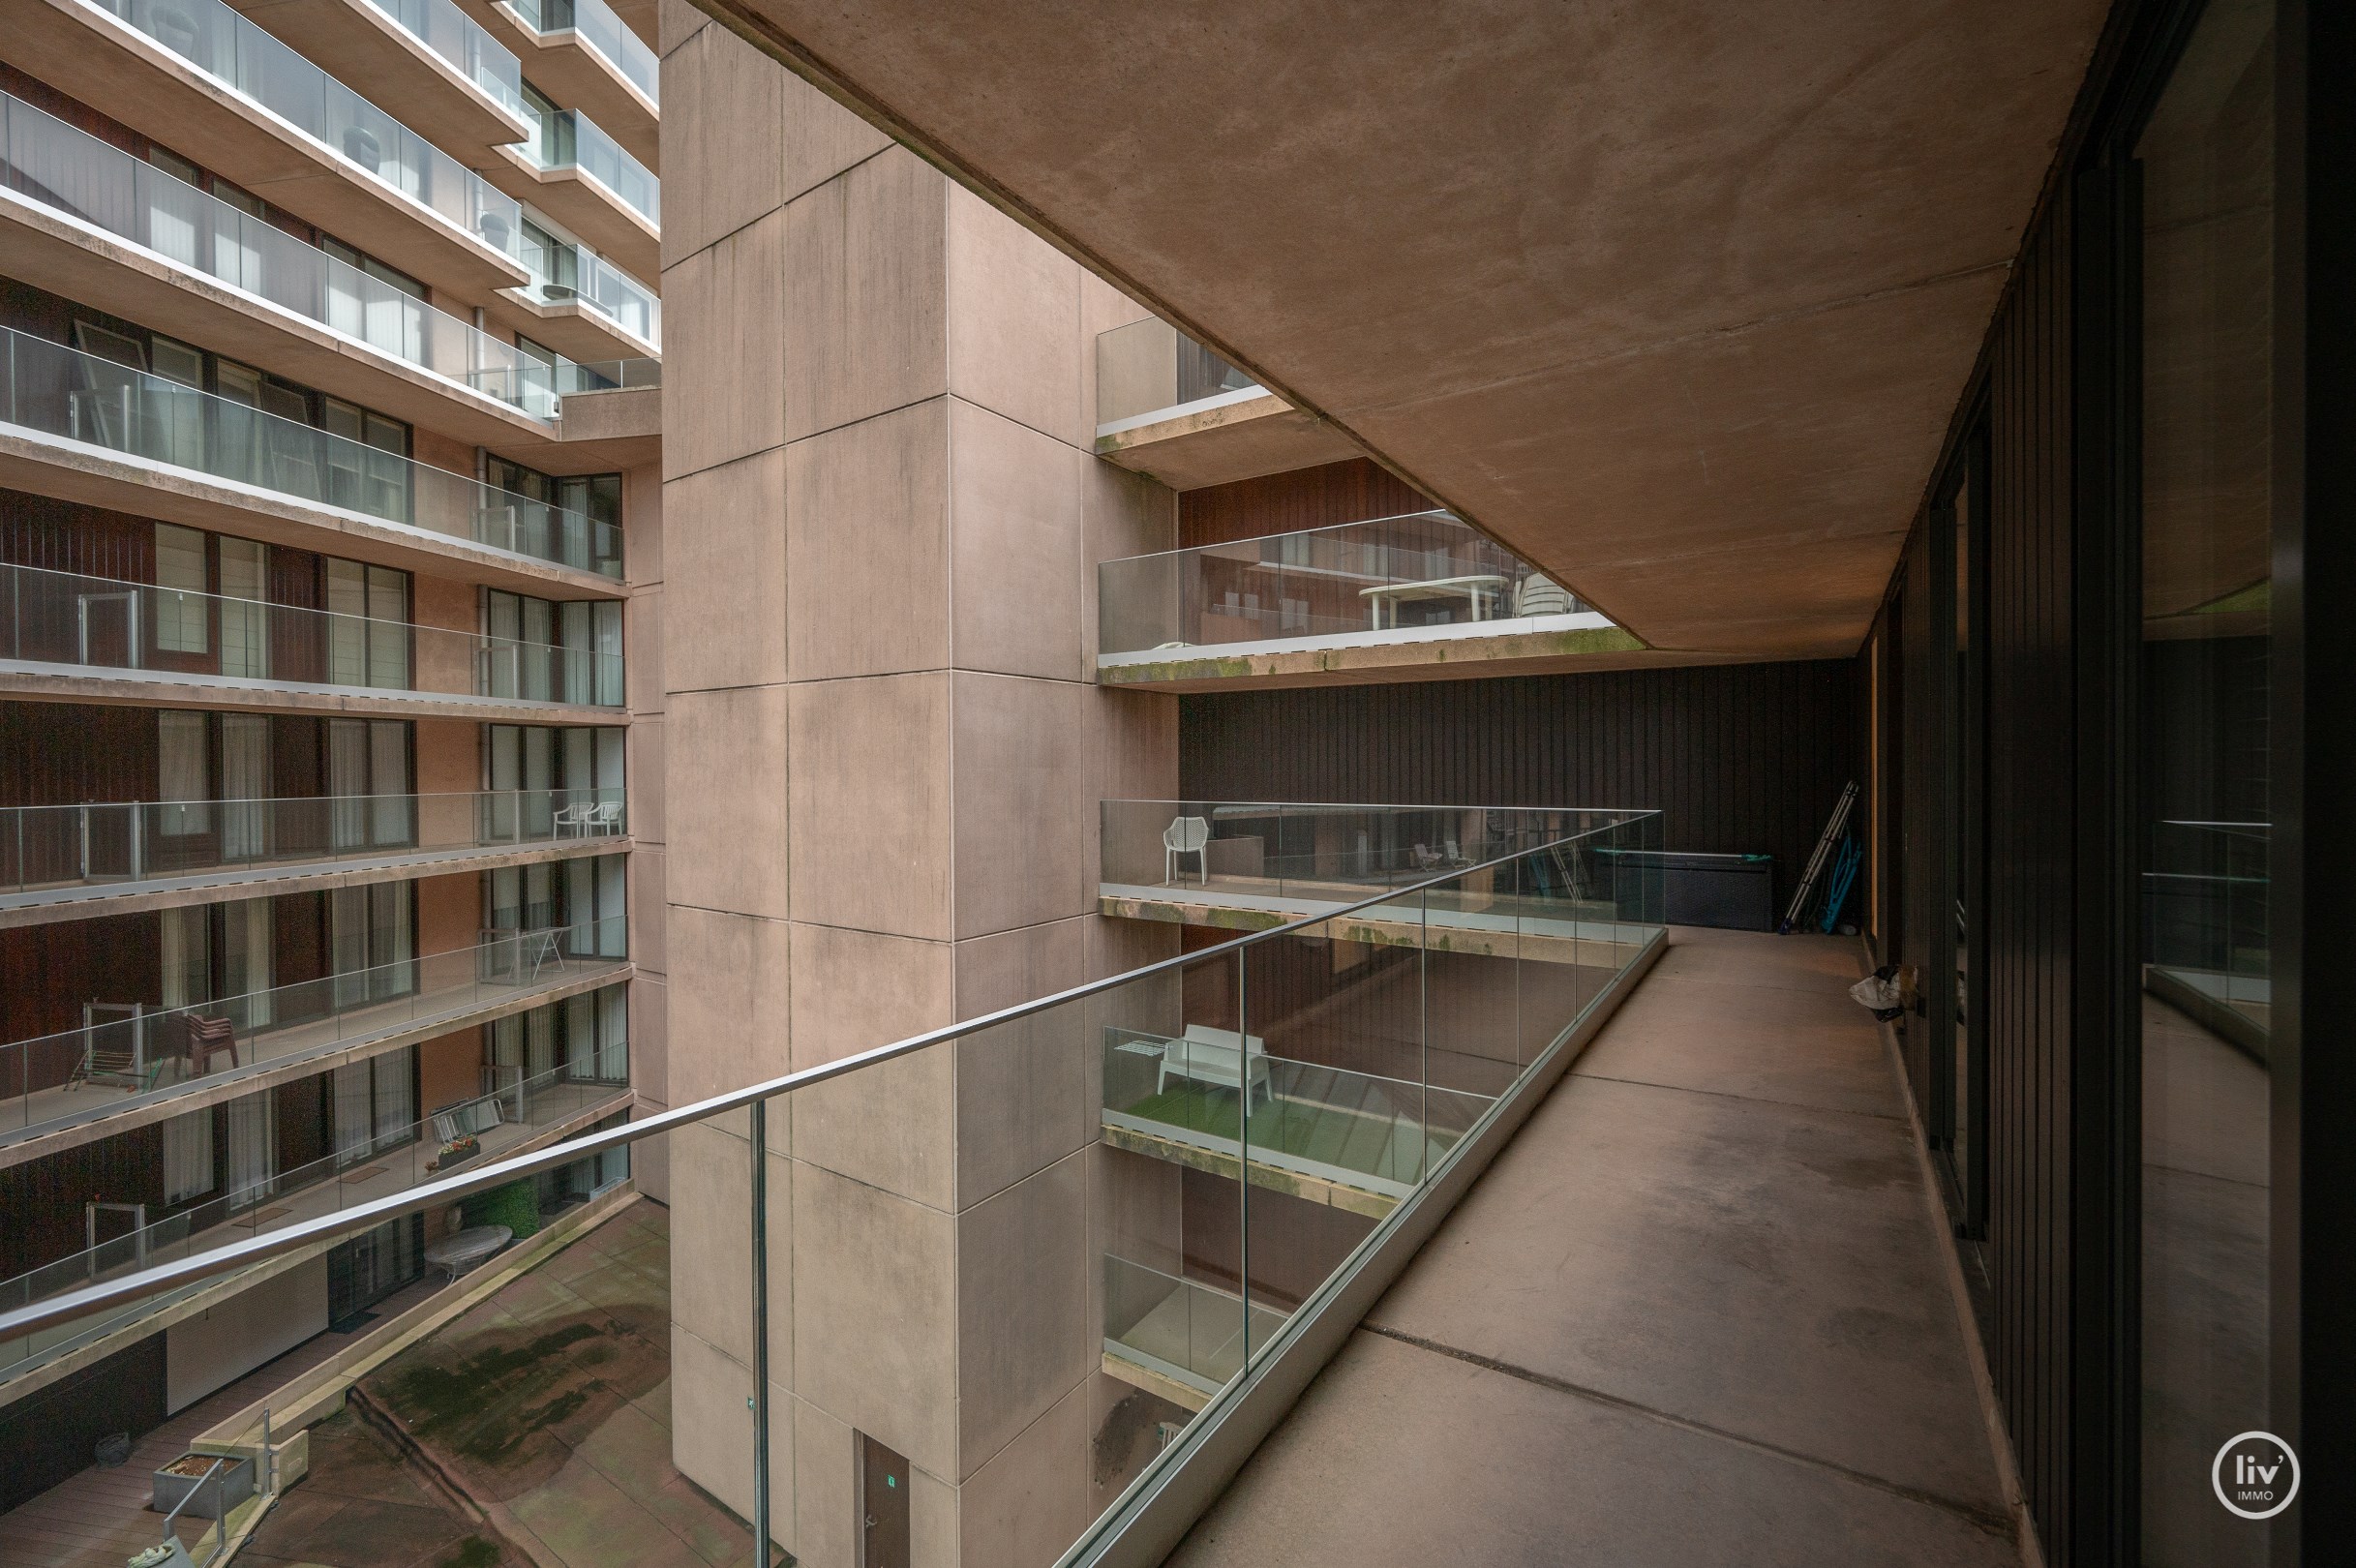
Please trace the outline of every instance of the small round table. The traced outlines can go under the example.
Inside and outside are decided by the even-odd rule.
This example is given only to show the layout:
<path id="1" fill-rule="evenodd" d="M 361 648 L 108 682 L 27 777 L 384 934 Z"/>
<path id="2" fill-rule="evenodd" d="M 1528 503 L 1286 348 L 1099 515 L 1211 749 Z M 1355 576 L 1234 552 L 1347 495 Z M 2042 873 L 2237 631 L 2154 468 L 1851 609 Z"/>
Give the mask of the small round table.
<path id="1" fill-rule="evenodd" d="M 512 1229 L 504 1225 L 484 1225 L 464 1229 L 424 1247 L 423 1255 L 427 1263 L 443 1270 L 450 1282 L 495 1254 L 512 1239 Z"/>

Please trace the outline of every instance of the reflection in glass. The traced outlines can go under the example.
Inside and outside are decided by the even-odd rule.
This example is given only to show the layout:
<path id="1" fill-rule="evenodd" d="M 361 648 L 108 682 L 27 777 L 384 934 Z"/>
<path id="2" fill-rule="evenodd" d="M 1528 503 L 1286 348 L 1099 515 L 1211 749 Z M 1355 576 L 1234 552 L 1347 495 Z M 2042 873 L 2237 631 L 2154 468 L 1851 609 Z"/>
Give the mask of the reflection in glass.
<path id="1" fill-rule="evenodd" d="M 2273 16 L 2265 0 L 2220 0 L 2206 10 L 2138 145 L 2143 186 L 2142 769 L 2142 1560 L 2149 1564 L 2250 1565 L 2267 1561 L 2272 1528 L 2225 1514 L 2209 1491 L 2209 1462 L 2228 1437 L 2268 1427 L 2268 1037 L 2271 957 L 2267 924 L 2271 311 Z"/>

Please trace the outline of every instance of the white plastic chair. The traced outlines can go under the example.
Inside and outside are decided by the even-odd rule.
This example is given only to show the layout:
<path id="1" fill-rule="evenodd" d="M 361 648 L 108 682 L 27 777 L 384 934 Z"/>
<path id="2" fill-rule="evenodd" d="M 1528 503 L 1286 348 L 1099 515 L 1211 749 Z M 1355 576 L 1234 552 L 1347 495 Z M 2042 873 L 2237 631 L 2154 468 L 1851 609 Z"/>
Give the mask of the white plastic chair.
<path id="1" fill-rule="evenodd" d="M 1198 863 L 1198 885 L 1207 885 L 1207 844 L 1210 832 L 1206 818 L 1195 816 L 1182 816 L 1173 820 L 1163 835 L 1165 849 L 1165 885 L 1174 885 L 1176 859 L 1188 855 L 1195 856 Z"/>

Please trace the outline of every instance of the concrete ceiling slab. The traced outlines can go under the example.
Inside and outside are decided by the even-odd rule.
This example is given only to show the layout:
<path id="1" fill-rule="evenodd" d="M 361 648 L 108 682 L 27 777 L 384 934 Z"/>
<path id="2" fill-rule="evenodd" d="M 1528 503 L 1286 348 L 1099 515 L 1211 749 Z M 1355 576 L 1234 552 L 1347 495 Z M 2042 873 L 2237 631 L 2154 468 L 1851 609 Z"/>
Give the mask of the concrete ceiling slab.
<path id="1" fill-rule="evenodd" d="M 1754 657 L 1852 651 L 1865 632 L 2039 191 L 2108 5 L 2105 0 L 1661 0 L 1658 4 L 1264 0 L 1047 1 L 1017 9 L 973 0 L 697 0 L 707 9 L 1553 574 L 1653 646 Z"/>

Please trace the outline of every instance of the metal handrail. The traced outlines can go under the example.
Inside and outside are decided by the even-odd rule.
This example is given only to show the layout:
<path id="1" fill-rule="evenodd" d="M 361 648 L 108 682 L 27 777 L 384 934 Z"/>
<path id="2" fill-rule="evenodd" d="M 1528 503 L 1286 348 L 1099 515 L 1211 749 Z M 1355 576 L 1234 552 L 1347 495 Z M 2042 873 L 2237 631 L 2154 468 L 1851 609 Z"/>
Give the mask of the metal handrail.
<path id="1" fill-rule="evenodd" d="M 1021 1019 L 1060 1006 L 1128 986 L 1152 976 L 1192 966 L 1440 886 L 1475 872 L 1561 848 L 1660 812 L 1634 812 L 1472 866 L 1452 868 L 1427 879 L 1175 956 L 716 1096 L 575 1140 L 356 1206 L 346 1211 L 0 1314 L 0 1339 L 68 1322 L 120 1302 L 168 1290 L 294 1251 L 330 1236 L 363 1230 L 408 1213 L 434 1207 L 740 1109 Z"/>

